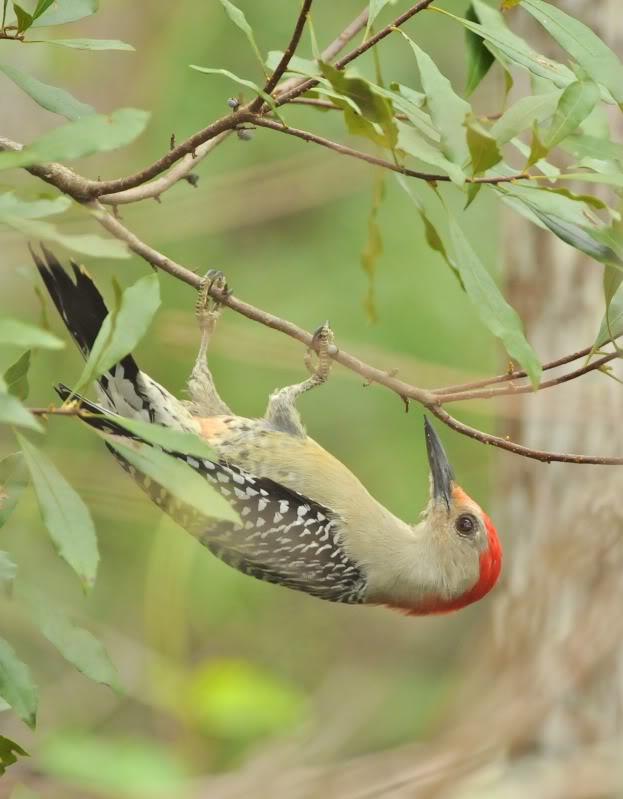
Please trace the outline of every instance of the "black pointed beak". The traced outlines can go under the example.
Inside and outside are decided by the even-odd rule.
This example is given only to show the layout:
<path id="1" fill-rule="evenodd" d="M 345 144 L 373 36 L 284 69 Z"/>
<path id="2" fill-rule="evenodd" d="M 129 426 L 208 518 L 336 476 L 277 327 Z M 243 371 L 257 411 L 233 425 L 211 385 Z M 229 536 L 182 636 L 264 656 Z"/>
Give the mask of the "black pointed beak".
<path id="1" fill-rule="evenodd" d="M 428 458 L 432 480 L 432 492 L 434 500 L 443 500 L 449 510 L 452 497 L 452 492 L 454 480 L 454 473 L 440 439 L 426 416 L 424 421 Z"/>

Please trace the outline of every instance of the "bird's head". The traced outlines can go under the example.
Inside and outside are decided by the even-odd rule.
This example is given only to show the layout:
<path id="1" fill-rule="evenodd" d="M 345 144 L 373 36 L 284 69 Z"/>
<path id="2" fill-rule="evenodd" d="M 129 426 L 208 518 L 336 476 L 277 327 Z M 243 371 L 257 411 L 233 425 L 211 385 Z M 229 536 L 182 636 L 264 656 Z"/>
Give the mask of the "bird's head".
<path id="1" fill-rule="evenodd" d="M 420 584 L 426 587 L 416 606 L 409 609 L 411 613 L 419 614 L 440 613 L 456 610 L 479 600 L 493 588 L 500 574 L 502 553 L 495 526 L 477 503 L 468 496 L 455 480 L 454 473 L 440 439 L 429 421 L 425 417 L 425 433 L 430 473 L 430 499 L 416 529 L 421 555 Z"/>

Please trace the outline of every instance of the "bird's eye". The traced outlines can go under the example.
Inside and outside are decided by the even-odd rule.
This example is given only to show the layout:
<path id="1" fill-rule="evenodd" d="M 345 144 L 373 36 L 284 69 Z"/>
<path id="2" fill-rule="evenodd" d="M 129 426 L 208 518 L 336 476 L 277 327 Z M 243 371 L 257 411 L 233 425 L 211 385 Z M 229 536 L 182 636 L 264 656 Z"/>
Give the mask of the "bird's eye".
<path id="1" fill-rule="evenodd" d="M 477 522 L 473 515 L 467 514 L 462 514 L 457 519 L 455 523 L 455 527 L 458 533 L 462 535 L 468 536 L 474 533 L 477 528 Z"/>

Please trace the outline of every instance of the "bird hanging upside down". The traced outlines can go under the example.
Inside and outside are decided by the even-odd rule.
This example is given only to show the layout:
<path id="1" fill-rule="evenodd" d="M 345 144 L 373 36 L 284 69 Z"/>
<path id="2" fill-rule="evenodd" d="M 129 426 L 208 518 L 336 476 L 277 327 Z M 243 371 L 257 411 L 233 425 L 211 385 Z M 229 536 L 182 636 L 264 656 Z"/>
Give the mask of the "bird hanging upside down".
<path id="1" fill-rule="evenodd" d="M 217 393 L 207 361 L 208 346 L 222 308 L 209 294 L 211 286 L 228 291 L 222 272 L 212 272 L 204 279 L 197 304 L 197 316 L 202 335 L 198 356 L 188 382 L 189 401 L 179 400 L 140 370 L 132 355 L 127 355 L 98 380 L 99 406 L 79 397 L 83 408 L 107 418 L 83 417 L 86 422 L 114 438 L 139 438 L 115 423 L 115 415 L 137 419 L 200 435 L 218 453 L 218 462 L 171 452 L 201 475 L 227 500 L 239 516 L 239 523 L 207 517 L 182 504 L 161 485 L 142 474 L 116 450 L 108 448 L 150 498 L 224 562 L 248 575 L 334 602 L 379 604 L 417 615 L 440 613 L 460 609 L 484 597 L 494 586 L 501 571 L 501 547 L 492 521 L 457 483 L 441 442 L 428 420 L 424 419 L 431 485 L 429 502 L 415 525 L 406 524 L 377 502 L 346 467 L 307 435 L 294 404 L 300 394 L 326 382 L 336 350 L 328 323 L 315 333 L 316 365 L 312 368 L 312 351 L 307 352 L 306 364 L 311 374 L 304 382 L 274 391 L 262 419 L 236 417 Z M 85 270 L 73 263 L 74 283 L 51 252 L 42 247 L 45 262 L 33 252 L 37 268 L 60 315 L 83 355 L 87 357 L 108 312 L 102 297 Z M 64 400 L 71 394 L 62 384 L 55 389 Z"/>

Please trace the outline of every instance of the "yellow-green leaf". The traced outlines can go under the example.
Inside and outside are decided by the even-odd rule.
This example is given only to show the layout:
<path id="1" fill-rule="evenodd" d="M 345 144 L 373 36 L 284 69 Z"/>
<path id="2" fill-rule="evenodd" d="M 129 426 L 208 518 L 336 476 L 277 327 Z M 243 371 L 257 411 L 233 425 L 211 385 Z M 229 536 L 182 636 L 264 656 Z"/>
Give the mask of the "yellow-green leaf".
<path id="1" fill-rule="evenodd" d="M 20 660 L 11 645 L 5 640 L 0 637 L 0 697 L 5 700 L 20 718 L 30 727 L 34 730 L 36 723 L 36 716 L 38 701 L 38 690 L 32 679 L 29 667 Z"/>

